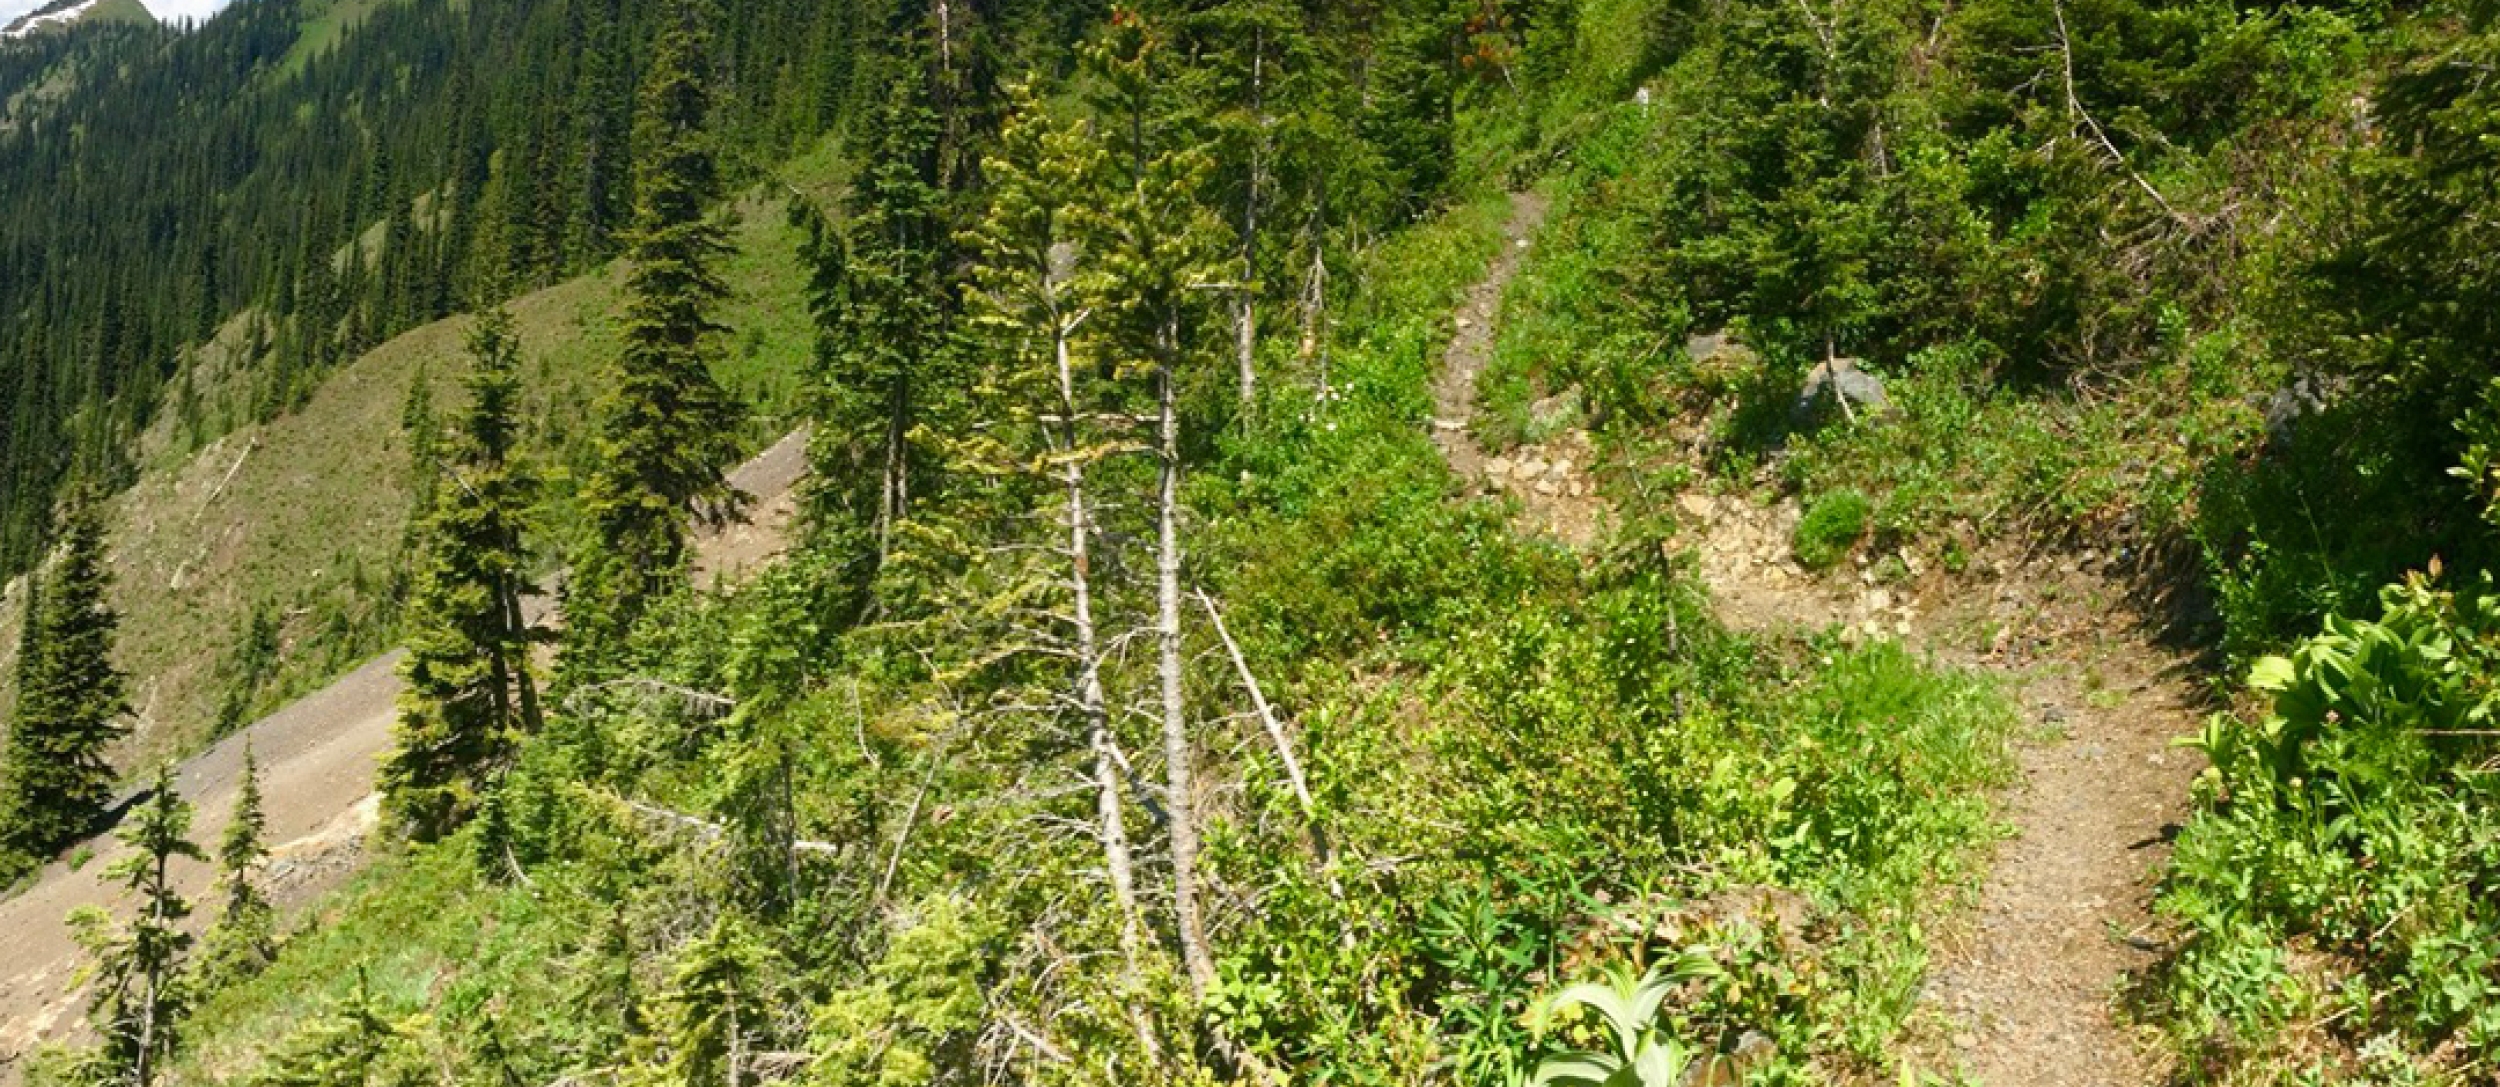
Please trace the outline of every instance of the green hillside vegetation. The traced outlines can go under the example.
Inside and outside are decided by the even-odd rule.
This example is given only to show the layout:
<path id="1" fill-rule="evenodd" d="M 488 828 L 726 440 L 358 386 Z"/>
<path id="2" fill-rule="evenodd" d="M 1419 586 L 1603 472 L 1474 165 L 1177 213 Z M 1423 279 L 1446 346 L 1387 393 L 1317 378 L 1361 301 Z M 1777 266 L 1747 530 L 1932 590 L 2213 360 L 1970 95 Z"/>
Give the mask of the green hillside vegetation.
<path id="1" fill-rule="evenodd" d="M 1297 418 L 1236 452 L 1252 485 L 1211 484 L 1197 500 L 1233 524 L 1206 545 L 1235 629 L 1306 732 L 1304 753 L 1337 856 L 1404 857 L 1385 869 L 1313 868 L 1274 757 L 1253 752 L 1225 770 L 1243 792 L 1208 812 L 1217 880 L 1260 892 L 1260 909 L 1222 908 L 1222 984 L 1205 1021 L 1276 1062 L 1396 1081 L 1435 1059 L 1469 1082 L 1500 1081 L 1539 1051 L 1515 1012 L 1554 978 L 1654 954 L 1646 924 L 1701 924 L 1710 907 L 1727 910 L 1722 976 L 1677 1008 L 1669 1025 L 1684 1038 L 1757 1025 L 1776 1032 L 1789 1075 L 1817 1062 L 1880 1068 L 1907 1015 L 1921 964 L 1920 919 L 1969 876 L 1989 833 L 1984 789 L 2002 781 L 2008 710 L 1983 682 L 1938 671 L 1891 647 L 1816 662 L 1810 647 L 1753 644 L 1714 630 L 1691 587 L 1636 557 L 1586 567 L 1549 545 L 1508 537 L 1497 506 L 1446 503 L 1443 467 L 1413 421 L 1445 314 L 1495 242 L 1502 204 L 1481 199 L 1387 247 L 1363 269 L 1335 379 L 1353 395 L 1329 407 L 1296 389 L 1277 400 Z M 620 706 L 603 726 L 562 725 L 516 769 L 511 815 L 518 879 L 477 830 L 377 868 L 289 944 L 276 969 L 208 1003 L 183 1079 L 231 1080 L 307 1043 L 304 1009 L 342 1007 L 363 991 L 399 1029 L 388 1059 L 532 1081 L 610 1065 L 618 1020 L 582 1011 L 665 999 L 673 968 L 663 946 L 687 895 L 770 893 L 769 855 L 662 832 L 624 798 L 693 811 L 734 810 L 756 744 L 787 754 L 801 836 L 879 842 L 877 850 L 801 876 L 824 908 L 869 894 L 895 826 L 911 837 L 886 896 L 915 905 L 875 972 L 816 997 L 800 996 L 860 966 L 770 955 L 746 990 L 828 1001 L 824 1016 L 929 1016 L 951 1005 L 893 1004 L 883 985 L 955 986 L 1045 949 L 1010 938 L 1013 904 L 1083 870 L 1087 844 L 1025 824 L 1049 802 L 975 799 L 1022 776 L 1032 738 L 978 705 L 956 708 L 873 655 L 853 675 L 791 698 L 772 718 L 734 717 L 684 751 L 690 722 L 663 705 Z M 805 611 L 811 573 L 799 568 L 720 600 L 686 599 L 652 621 L 642 655 L 682 683 L 823 649 L 775 618 Z M 874 1068 L 910 1058 L 858 1049 L 832 1019 L 825 1033 L 785 1041 Z M 1031 1014 L 1063 1047 L 1083 1044 L 1066 997 L 1038 989 Z M 1747 912 L 1767 886 L 1812 911 L 1814 937 Z M 786 927 L 819 925 L 799 905 L 755 938 L 827 954 Z M 958 816 L 930 825 L 896 824 L 919 790 Z M 947 890 L 966 865 L 1006 884 L 968 901 Z M 974 1024 L 957 1010 L 912 1031 L 939 1044 Z M 1239 694 L 1211 674 L 1190 695 L 1221 705 Z M 542 985 L 547 964 L 561 962 L 574 982 Z M 1338 952 L 1337 932 L 1357 933 L 1359 954 Z"/>
<path id="2" fill-rule="evenodd" d="M 775 2 L 343 4 L 296 75 L 270 67 L 309 40 L 294 6 L 222 19 L 189 45 L 93 27 L 0 76 L 1 98 L 103 57 L 222 58 L 267 112 L 219 116 L 296 166 L 352 145 L 350 172 L 298 178 L 322 221 L 269 225 L 290 182 L 255 172 L 211 218 L 210 289 L 163 263 L 26 290 L 66 252 L 0 207 L 0 301 L 34 316 L 12 377 L 34 422 L 0 464 L 46 496 L 1 512 L 0 559 L 31 559 L 58 482 L 116 480 L 118 642 L 148 755 L 183 750 L 384 644 L 408 554 L 424 555 L 423 654 L 368 871 L 293 921 L 267 962 L 161 987 L 181 941 L 91 919 L 108 1044 L 41 1054 L 33 1082 L 317 1084 L 1747 1084 L 1956 1082 L 1986 1011 L 1940 1005 L 1941 932 L 1993 939 L 1971 916 L 2036 753 L 2072 744 L 2085 788 L 2145 781 L 2025 690 L 1984 629 L 1940 628 L 1925 642 L 1715 613 L 1700 493 L 1796 514 L 1768 545 L 1808 593 L 1988 595 L 2019 565 L 2110 581 L 2054 639 L 2183 646 L 2212 696 L 2153 837 L 2111 846 L 2157 883 L 2134 930 L 2070 934 L 2021 986 L 2104 986 L 2110 1054 L 2063 1035 L 2064 1076 L 2117 1067 L 2176 1084 L 2480 1083 L 2500 1057 L 2500 589 L 2500 273 L 2500 11 L 2470 0 L 2245 7 L 2221 0 L 1484 0 L 877 3 L 805 16 Z M 427 491 L 469 482 L 439 451 L 477 321 L 436 319 L 516 292 L 521 429 L 550 490 L 520 541 L 533 568 L 577 570 L 538 718 L 509 711 L 518 645 L 487 489 L 410 524 Z M 800 423 L 812 434 L 798 536 L 779 566 L 725 590 L 689 587 L 685 533 L 722 513 L 720 463 Z M 1561 442 L 1595 462 L 1506 491 L 1476 454 L 1538 458 Z M 346 99 L 418 133 L 273 132 Z M 168 792 L 128 832 L 171 856 L 188 812 Z M 1586 532 L 1539 531 L 1539 497 L 1583 500 Z M 360 62 L 406 57 L 394 89 L 352 92 Z M 0 182 L 40 172 L 29 143 L 0 136 Z M 83 811 L 51 812 L 30 857 L 68 840 Z M 2128 704 L 2087 668 L 2072 683 L 2090 709 Z M 84 370 L 102 348 L 180 364 Z M 101 662 L 37 644 L 55 677 Z M 2126 964 L 2068 976 L 2094 941 Z M 114 307 L 174 283 L 185 307 Z M 46 189 L 44 214 L 102 196 Z M 111 625 L 56 606 L 55 629 Z"/>
<path id="3" fill-rule="evenodd" d="M 2169 636 L 2211 648 L 2232 673 L 2256 661 L 2258 709 L 2217 719 L 2198 744 L 2218 762 L 2161 899 L 2175 955 L 2144 972 L 2131 1013 L 2170 1037 L 2180 1078 L 2200 1082 L 2453 1082 L 2484 1075 L 2494 1046 L 2490 933 L 2489 811 L 2488 667 L 2476 652 L 2491 533 L 2491 232 L 2472 207 L 2494 178 L 2491 11 L 2470 5 L 2240 7 L 2189 2 L 1746 8 L 1747 16 L 1692 18 L 1648 4 L 1584 4 L 1583 42 L 1647 40 L 1651 52 L 1548 53 L 1571 90 L 1517 116 L 1516 146 L 1553 161 L 1560 228 L 1513 296 L 1488 394 L 1488 436 L 1516 441 L 1540 398 L 1580 390 L 1609 459 L 1657 470 L 1698 458 L 1725 490 L 1871 497 L 1868 575 L 1908 581 L 1904 556 L 1960 571 L 2002 540 L 2057 547 L 2133 583 Z M 1791 409 L 1808 368 L 1839 355 L 1884 378 L 1891 408 L 1881 419 L 1813 428 Z M 1688 356 L 1687 335 L 1733 329 L 1752 350 Z M 2295 644 L 2297 671 L 2267 655 Z"/>
<path id="4" fill-rule="evenodd" d="M 275 70 L 282 74 L 298 73 L 314 57 L 335 48 L 348 33 L 363 24 L 373 13 L 390 0 L 324 0 L 308 6 L 302 15 L 302 29 L 295 43 L 278 62 Z"/>
<path id="5" fill-rule="evenodd" d="M 0 572 L 13 577 L 30 565 L 57 490 L 72 476 L 128 485 L 135 439 L 175 403 L 182 360 L 237 312 L 257 312 L 267 356 L 250 378 L 227 381 L 261 422 L 298 407 L 325 375 L 407 329 L 592 271 L 617 255 L 631 205 L 632 97 L 662 5 L 646 0 L 546 4 L 260 0 L 185 34 L 152 24 L 101 23 L 0 45 L 0 190 L 0 283 L 8 284 L 0 396 Z M 740 93 L 725 96 L 717 130 L 735 183 L 746 186 L 830 133 L 867 91 L 853 82 L 855 39 L 882 15 L 880 5 L 724 0 L 714 14 L 737 47 L 727 64 Z M 1002 54 L 1065 32 L 1028 12 L 996 26 Z M 378 227 L 370 268 L 347 268 L 328 259 Z"/>
<path id="6" fill-rule="evenodd" d="M 102 0 L 87 15 L 87 20 L 102 22 L 139 23 L 143 21 L 153 21 L 154 17 L 139 0 Z"/>
<path id="7" fill-rule="evenodd" d="M 440 419 L 456 411 L 465 319 L 449 319 L 398 336 L 328 378 L 300 410 L 266 423 L 248 423 L 250 385 L 218 378 L 253 371 L 211 362 L 193 379 L 215 391 L 200 397 L 198 432 L 222 434 L 194 451 L 177 413 L 169 412 L 147 436 L 137 481 L 109 510 L 117 576 L 112 600 L 126 621 L 116 661 L 137 679 L 131 696 L 141 720 L 137 744 L 120 757 L 127 766 L 188 752 L 358 665 L 396 640 L 404 541 L 416 494 L 405 412 L 421 380 Z M 797 233 L 778 199 L 754 194 L 732 208 L 734 256 L 722 266 L 733 293 L 721 312 L 729 345 L 721 380 L 754 413 L 738 444 L 753 450 L 780 436 L 799 407 L 798 375 L 812 351 Z M 544 518 L 553 540 L 570 525 L 568 471 L 591 456 L 584 427 L 616 343 L 617 272 L 613 268 L 523 296 L 512 305 L 528 378 L 528 454 L 557 471 Z M 11 664 L 21 616 L 12 608 L 0 622 L 0 670 Z"/>

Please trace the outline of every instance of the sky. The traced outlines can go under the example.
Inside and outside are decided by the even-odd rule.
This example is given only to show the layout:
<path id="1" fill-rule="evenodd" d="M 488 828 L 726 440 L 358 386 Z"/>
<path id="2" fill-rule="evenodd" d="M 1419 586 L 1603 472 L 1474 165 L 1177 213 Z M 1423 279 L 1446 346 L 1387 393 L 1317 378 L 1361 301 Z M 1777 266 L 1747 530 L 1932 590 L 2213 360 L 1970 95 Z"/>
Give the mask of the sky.
<path id="1" fill-rule="evenodd" d="M 186 18 L 196 21 L 202 21 L 224 7 L 228 0 L 142 0 L 143 4 L 161 20 L 171 22 Z M 22 15 L 45 5 L 48 0 L 0 0 L 0 26 L 4 26 Z"/>
<path id="2" fill-rule="evenodd" d="M 14 21 L 20 16 L 41 6 L 43 0 L 0 0 L 0 26 L 4 26 Z"/>
<path id="3" fill-rule="evenodd" d="M 195 22 L 204 21 L 227 5 L 228 0 L 142 0 L 143 4 L 163 22 L 177 22 L 186 18 Z M 0 0 L 0 3 L 13 2 L 17 0 Z"/>

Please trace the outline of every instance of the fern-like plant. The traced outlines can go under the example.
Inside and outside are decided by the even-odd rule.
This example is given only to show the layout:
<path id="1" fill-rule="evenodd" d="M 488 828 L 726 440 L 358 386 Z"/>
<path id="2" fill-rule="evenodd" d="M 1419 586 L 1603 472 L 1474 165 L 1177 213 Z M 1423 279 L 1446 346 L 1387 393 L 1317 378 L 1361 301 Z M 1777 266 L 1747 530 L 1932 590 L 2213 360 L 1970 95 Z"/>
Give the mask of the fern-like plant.
<path id="1" fill-rule="evenodd" d="M 1585 982 L 1570 986 L 1541 1001 L 1532 1014 L 1532 1026 L 1542 1036 L 1559 1016 L 1581 1007 L 1597 1011 L 1614 1043 L 1610 1051 L 1587 1051 L 1558 1054 L 1539 1062 L 1526 1087 L 1676 1087 L 1693 1053 L 1681 1042 L 1657 1029 L 1658 1010 L 1665 997 L 1683 983 L 1717 974 L 1718 966 L 1704 954 L 1690 952 L 1657 964 L 1636 979 L 1624 969 L 1607 983 Z"/>

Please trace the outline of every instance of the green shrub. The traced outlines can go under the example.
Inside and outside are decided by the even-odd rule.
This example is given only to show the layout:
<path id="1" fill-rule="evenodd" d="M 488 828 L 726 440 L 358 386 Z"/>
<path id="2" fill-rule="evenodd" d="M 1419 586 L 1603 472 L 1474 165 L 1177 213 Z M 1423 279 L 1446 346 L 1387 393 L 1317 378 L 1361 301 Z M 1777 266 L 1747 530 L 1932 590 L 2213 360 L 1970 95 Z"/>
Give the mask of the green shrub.
<path id="1" fill-rule="evenodd" d="M 1843 489 L 1826 493 L 1812 502 L 1792 535 L 1792 547 L 1798 562 L 1811 569 L 1825 569 L 1837 564 L 1848 555 L 1865 532 L 1873 507 L 1865 495 L 1853 489 Z"/>
<path id="2" fill-rule="evenodd" d="M 2417 574 L 2385 592 L 2379 620 L 2334 619 L 2289 655 L 2258 660 L 2249 683 L 2273 702 L 2263 717 L 2217 716 L 2194 742 L 2213 762 L 2199 786 L 2200 811 L 2181 835 L 2159 907 L 2190 933 L 2158 985 L 2156 1013 L 2183 1048 L 2194 1053 L 2231 1039 L 2270 1039 L 2295 1020 L 2326 1022 L 2345 1042 L 2426 1058 L 2486 1062 L 2500 1052 L 2500 982 L 2491 948 L 2500 937 L 2500 841 L 2492 833 L 2500 798 L 2490 779 L 2494 677 L 2500 675 L 2500 599 L 2487 576 L 2471 588 L 2450 592 Z M 2303 959 L 2332 965 L 2315 977 L 2289 969 Z M 2250 1059 L 2299 1058 L 2259 1046 Z"/>

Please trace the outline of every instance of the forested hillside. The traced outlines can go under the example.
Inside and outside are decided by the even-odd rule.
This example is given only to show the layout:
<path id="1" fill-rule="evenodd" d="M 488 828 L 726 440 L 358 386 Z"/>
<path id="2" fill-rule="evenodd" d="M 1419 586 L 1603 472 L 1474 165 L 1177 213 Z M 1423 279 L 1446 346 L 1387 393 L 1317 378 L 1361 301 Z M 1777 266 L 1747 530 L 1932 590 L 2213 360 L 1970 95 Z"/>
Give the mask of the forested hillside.
<path id="1" fill-rule="evenodd" d="M 186 36 L 147 24 L 99 27 L 0 46 L 0 297 L 9 314 L 0 456 L 0 571 L 23 572 L 59 482 L 69 474 L 126 480 L 129 441 L 159 412 L 178 413 L 192 441 L 299 406 L 323 374 L 404 329 L 596 266 L 615 254 L 631 208 L 632 100 L 659 7 L 641 2 L 468 5 L 307 0 L 248 4 Z M 718 4 L 724 45 L 719 133 L 732 177 L 756 177 L 873 100 L 852 74 L 859 42 L 893 17 L 876 4 Z M 1019 56 L 1029 40 L 1058 47 L 1097 13 L 1072 5 L 1003 19 L 985 30 L 1000 58 Z M 193 377 L 191 351 L 240 313 L 254 360 L 246 373 Z"/>
<path id="2" fill-rule="evenodd" d="M 2474 0 L 2364 5 L 2175 0 L 1141 0 L 1137 2 L 692 0 L 247 1 L 195 32 L 89 25 L 0 47 L 0 363 L 8 367 L 0 564 L 28 571 L 0 790 L 0 873 L 43 882 L 93 862 L 120 895 L 68 917 L 92 964 L 79 978 L 0 978 L 12 1036 L 48 1038 L 9 1073 L 56 1084 L 1096 1084 L 2479 1083 L 2500 1055 L 2500 839 L 2494 832 L 2500 344 L 2500 13 Z M 383 643 L 406 649 L 360 877 L 326 900 L 284 908 L 251 759 L 214 843 L 163 759 L 283 698 L 253 654 L 296 660 L 303 685 Z M 154 588 L 216 463 L 233 479 L 266 437 L 313 467 L 236 491 L 232 525 L 290 527 L 223 607 L 217 666 L 180 658 L 200 606 Z M 694 587 L 695 543 L 746 514 L 725 469 L 788 425 L 805 426 L 808 470 L 792 540 L 760 574 Z M 226 680 L 216 728 L 160 730 L 134 698 L 184 667 L 190 715 Z M 389 569 L 344 579 L 321 556 L 387 552 Z M 395 502 L 346 503 L 362 471 Z"/>

